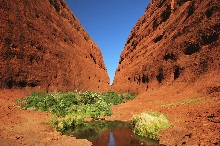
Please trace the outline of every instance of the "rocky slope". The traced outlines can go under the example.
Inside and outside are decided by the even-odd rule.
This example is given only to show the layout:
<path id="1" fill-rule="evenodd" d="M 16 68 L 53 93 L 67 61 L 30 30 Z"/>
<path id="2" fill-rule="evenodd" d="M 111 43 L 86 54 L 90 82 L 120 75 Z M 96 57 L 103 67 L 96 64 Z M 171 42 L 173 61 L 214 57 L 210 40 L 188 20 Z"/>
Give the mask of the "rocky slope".
<path id="1" fill-rule="evenodd" d="M 26 88 L 43 90 L 45 91 L 60 90 L 64 91 L 69 90 L 86 90 L 105 91 L 110 88 L 108 75 L 103 60 L 102 55 L 98 47 L 83 28 L 80 23 L 63 0 L 44 0 L 38 1 L 28 0 L 24 1 L 16 0 L 1 0 L 0 3 L 0 79 L 0 88 Z"/>
<path id="2" fill-rule="evenodd" d="M 194 82 L 202 78 L 204 81 L 205 74 L 213 74 L 212 78 L 208 78 L 201 84 L 205 85 L 207 81 L 216 80 L 207 88 L 220 90 L 219 80 L 215 81 L 220 77 L 220 41 L 219 37 L 220 23 L 220 1 L 216 0 L 209 1 L 193 0 L 152 0 L 148 6 L 143 16 L 138 21 L 131 32 L 124 49 L 120 56 L 119 65 L 117 69 L 112 88 L 117 91 L 129 91 L 137 93 L 165 85 L 172 85 L 174 82 L 178 87 L 178 83 L 184 82 L 193 85 Z"/>

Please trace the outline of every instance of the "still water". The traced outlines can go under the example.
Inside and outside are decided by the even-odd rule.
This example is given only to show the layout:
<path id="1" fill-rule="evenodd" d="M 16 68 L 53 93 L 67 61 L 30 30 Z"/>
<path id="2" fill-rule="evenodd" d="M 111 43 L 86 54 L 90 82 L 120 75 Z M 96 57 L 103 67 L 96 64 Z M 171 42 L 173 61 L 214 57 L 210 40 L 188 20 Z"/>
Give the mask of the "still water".
<path id="1" fill-rule="evenodd" d="M 155 146 L 159 145 L 159 142 L 155 140 L 140 137 L 134 134 L 132 130 L 132 126 L 131 124 L 119 121 L 106 121 L 102 120 L 104 121 L 94 121 L 86 123 L 83 125 L 70 129 L 64 133 L 62 134 L 73 136 L 79 139 L 87 139 L 93 143 L 93 146 Z"/>

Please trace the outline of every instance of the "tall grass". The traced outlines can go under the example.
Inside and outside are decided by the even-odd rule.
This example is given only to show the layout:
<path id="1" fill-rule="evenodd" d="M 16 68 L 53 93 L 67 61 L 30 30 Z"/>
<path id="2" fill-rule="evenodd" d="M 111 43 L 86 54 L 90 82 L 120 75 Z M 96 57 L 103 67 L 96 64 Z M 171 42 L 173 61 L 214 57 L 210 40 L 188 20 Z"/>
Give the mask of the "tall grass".
<path id="1" fill-rule="evenodd" d="M 138 135 L 154 139 L 158 139 L 160 135 L 158 133 L 159 130 L 165 129 L 169 127 L 169 123 L 167 119 L 166 115 L 160 113 L 152 112 L 145 112 L 138 115 L 134 115 L 132 118 L 132 123 L 134 126 L 134 132 Z"/>

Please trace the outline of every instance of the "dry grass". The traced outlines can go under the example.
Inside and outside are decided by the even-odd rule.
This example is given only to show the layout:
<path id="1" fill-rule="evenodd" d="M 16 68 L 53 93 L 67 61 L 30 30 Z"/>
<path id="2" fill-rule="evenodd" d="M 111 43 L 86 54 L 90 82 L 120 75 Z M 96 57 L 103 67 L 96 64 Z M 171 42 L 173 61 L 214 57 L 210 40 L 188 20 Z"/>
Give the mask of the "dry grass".
<path id="1" fill-rule="evenodd" d="M 167 119 L 166 115 L 160 113 L 152 112 L 145 112 L 138 115 L 134 115 L 132 118 L 132 124 L 134 124 L 134 132 L 138 135 L 147 137 L 155 139 L 157 139 L 161 136 L 157 133 L 159 130 L 165 129 L 169 127 L 169 123 Z"/>

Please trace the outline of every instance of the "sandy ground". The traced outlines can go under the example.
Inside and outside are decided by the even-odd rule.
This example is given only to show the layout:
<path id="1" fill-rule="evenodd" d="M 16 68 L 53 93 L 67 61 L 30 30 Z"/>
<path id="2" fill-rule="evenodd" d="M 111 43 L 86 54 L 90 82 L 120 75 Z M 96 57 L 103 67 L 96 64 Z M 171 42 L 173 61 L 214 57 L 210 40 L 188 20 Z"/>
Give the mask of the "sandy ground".
<path id="1" fill-rule="evenodd" d="M 149 89 L 149 91 L 139 95 L 134 100 L 113 107 L 113 115 L 110 117 L 106 117 L 107 120 L 115 120 L 130 121 L 133 114 L 137 114 L 148 110 L 157 111 L 167 114 L 169 120 L 171 125 L 169 129 L 161 131 L 160 143 L 164 145 L 220 145 L 220 104 L 219 87 L 214 87 L 204 91 L 203 90 L 199 91 L 186 84 L 179 86 L 164 86 L 156 90 Z M 91 145 L 91 142 L 70 137 L 63 135 L 56 131 L 48 125 L 48 120 L 51 114 L 34 111 L 21 110 L 14 107 L 14 100 L 26 95 L 30 94 L 21 90 L 0 90 L 0 146 L 15 145 L 56 145 L 65 145 L 84 146 Z M 190 99 L 195 99 L 198 98 L 203 98 L 204 100 L 197 104 L 193 103 L 174 106 L 164 107 L 162 105 L 184 101 Z"/>
<path id="2" fill-rule="evenodd" d="M 160 140 L 160 144 L 167 145 L 220 145 L 220 95 L 219 97 L 220 88 L 218 88 L 218 92 L 214 92 L 210 94 L 203 94 L 205 93 L 195 91 L 192 87 L 183 86 L 178 88 L 172 87 L 164 87 L 157 90 L 153 90 L 143 94 L 139 95 L 135 100 L 113 107 L 114 115 L 106 119 L 111 120 L 118 120 L 129 121 L 132 117 L 133 114 L 137 114 L 146 111 L 157 111 L 163 113 L 167 115 L 171 125 L 169 129 L 160 131 L 161 136 Z M 200 98 L 205 99 L 198 103 L 183 104 L 183 105 L 177 104 L 192 99 L 197 99 Z M 176 106 L 171 106 L 165 107 L 163 106 L 171 103 L 176 103 Z"/>
<path id="3" fill-rule="evenodd" d="M 0 90 L 0 116 L 1 114 L 0 121 L 0 146 L 12 146 L 27 145 L 29 146 L 34 145 L 41 146 L 50 145 L 59 146 L 57 145 L 64 146 L 62 145 L 69 146 L 87 146 L 92 143 L 86 140 L 81 140 L 63 135 L 51 128 L 48 123 L 50 114 L 36 111 L 29 111 L 17 109 L 14 105 L 14 101 L 19 98 L 28 94 L 23 91 L 19 90 Z"/>

